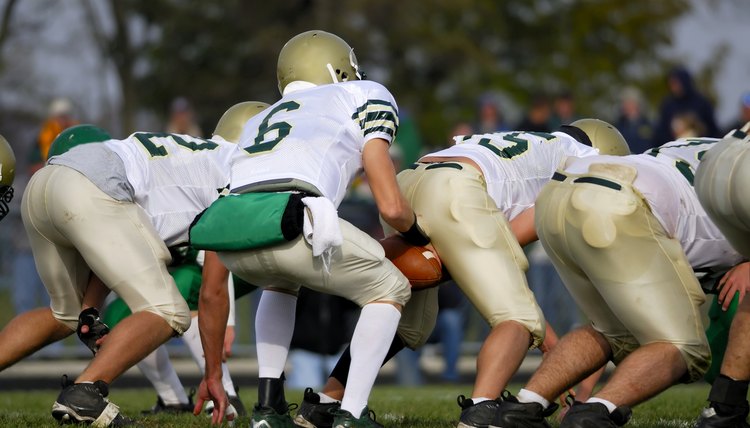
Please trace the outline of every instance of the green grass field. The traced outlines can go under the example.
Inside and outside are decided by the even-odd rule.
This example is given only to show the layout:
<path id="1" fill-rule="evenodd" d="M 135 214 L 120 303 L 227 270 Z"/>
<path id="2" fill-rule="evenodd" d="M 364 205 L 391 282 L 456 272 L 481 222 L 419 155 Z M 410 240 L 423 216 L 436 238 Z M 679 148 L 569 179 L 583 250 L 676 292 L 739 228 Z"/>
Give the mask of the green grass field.
<path id="1" fill-rule="evenodd" d="M 458 394 L 470 395 L 470 385 L 460 386 L 430 386 L 418 388 L 376 387 L 371 398 L 370 405 L 376 412 L 378 421 L 389 427 L 435 428 L 440 427 L 455 427 L 460 412 L 455 400 Z M 627 426 L 646 428 L 689 427 L 704 405 L 708 390 L 706 385 L 685 386 L 681 385 L 674 388 L 635 409 L 634 417 Z M 58 391 L 41 391 L 0 392 L 0 427 L 58 427 L 56 421 L 51 417 L 50 409 Z M 150 407 L 155 402 L 155 393 L 148 389 L 113 389 L 110 399 L 118 404 L 126 415 L 134 417 L 139 415 L 140 410 Z M 144 417 L 137 420 L 144 427 L 205 427 L 210 425 L 207 418 L 189 415 Z M 287 394 L 289 402 L 300 402 L 301 391 L 292 391 Z M 251 408 L 254 396 L 245 391 L 243 400 L 247 407 Z M 235 426 L 249 427 L 249 418 L 241 418 Z M 557 426 L 554 416 L 549 419 L 553 426 Z M 510 390 L 515 392 L 520 388 L 514 385 Z"/>

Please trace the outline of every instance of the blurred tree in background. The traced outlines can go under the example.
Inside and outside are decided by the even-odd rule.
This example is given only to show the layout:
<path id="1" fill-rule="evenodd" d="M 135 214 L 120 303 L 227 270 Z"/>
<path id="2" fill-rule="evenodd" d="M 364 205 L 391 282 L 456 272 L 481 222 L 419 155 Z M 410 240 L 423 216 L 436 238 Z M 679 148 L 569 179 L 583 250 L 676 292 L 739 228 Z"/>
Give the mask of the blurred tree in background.
<path id="1" fill-rule="evenodd" d="M 612 116 L 621 86 L 634 83 L 654 98 L 664 94 L 664 72 L 669 66 L 660 51 L 670 44 L 670 25 L 690 8 L 687 0 L 635 0 L 627 2 L 616 0 L 427 0 L 416 2 L 393 0 L 341 2 L 301 0 L 285 2 L 128 0 L 129 10 L 146 21 L 152 36 L 144 45 L 148 66 L 138 78 L 138 92 L 143 103 L 159 110 L 176 94 L 186 94 L 198 105 L 209 125 L 232 103 L 251 99 L 272 102 L 279 98 L 275 77 L 276 56 L 285 41 L 300 31 L 319 28 L 339 34 L 354 47 L 361 64 L 371 78 L 387 85 L 402 108 L 409 108 L 428 144 L 443 144 L 450 126 L 458 120 L 473 120 L 478 95 L 489 90 L 501 91 L 523 106 L 534 93 L 569 90 L 576 94 L 579 110 L 586 115 Z"/>
<path id="2" fill-rule="evenodd" d="M 284 42 L 301 31 L 319 28 L 339 34 L 353 46 L 369 77 L 386 85 L 394 94 L 402 110 L 408 110 L 428 144 L 442 145 L 454 122 L 474 120 L 479 95 L 490 90 L 500 92 L 517 105 L 526 105 L 534 93 L 566 91 L 574 92 L 580 114 L 612 118 L 616 109 L 616 97 L 621 87 L 627 84 L 639 86 L 653 104 L 665 93 L 664 76 L 670 60 L 664 53 L 669 46 L 672 24 L 691 9 L 689 0 L 499 0 L 394 0 L 335 2 L 331 0 L 294 0 L 259 2 L 236 0 L 120 0 L 113 2 L 82 0 L 64 5 L 79 8 L 102 58 L 115 69 L 120 88 L 119 110 L 120 136 L 135 129 L 135 116 L 146 107 L 163 116 L 172 97 L 186 95 L 198 110 L 204 130 L 211 131 L 220 114 L 233 103 L 245 100 L 275 101 L 279 96 L 276 86 L 275 69 L 277 55 Z M 8 32 L 9 12 L 0 16 L 0 42 L 14 35 Z M 12 11 L 14 0 L 6 0 L 4 12 Z M 78 40 L 70 40 L 70 50 L 75 49 Z"/>

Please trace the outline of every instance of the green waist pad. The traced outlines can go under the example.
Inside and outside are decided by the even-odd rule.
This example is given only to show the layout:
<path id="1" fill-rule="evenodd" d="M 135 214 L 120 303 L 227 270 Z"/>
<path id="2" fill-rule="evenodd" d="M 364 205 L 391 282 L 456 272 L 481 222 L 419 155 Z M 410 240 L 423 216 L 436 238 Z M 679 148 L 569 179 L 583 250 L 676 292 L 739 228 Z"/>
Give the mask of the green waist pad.
<path id="1" fill-rule="evenodd" d="M 189 233 L 191 246 L 200 250 L 223 251 L 237 251 L 262 248 L 271 246 L 295 239 L 301 234 L 303 222 L 303 205 L 301 200 L 305 195 L 296 193 L 247 193 L 237 195 L 233 194 L 217 200 L 194 220 Z"/>

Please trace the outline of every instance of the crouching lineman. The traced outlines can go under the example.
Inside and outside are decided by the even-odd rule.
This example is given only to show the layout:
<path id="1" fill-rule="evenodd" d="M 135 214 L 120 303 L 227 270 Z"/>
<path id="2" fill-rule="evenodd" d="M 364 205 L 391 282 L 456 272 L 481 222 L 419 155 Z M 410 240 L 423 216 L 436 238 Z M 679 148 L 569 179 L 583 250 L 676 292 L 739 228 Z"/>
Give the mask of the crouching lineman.
<path id="1" fill-rule="evenodd" d="M 380 427 L 367 407 L 368 397 L 386 352 L 398 325 L 401 309 L 411 296 L 408 281 L 386 258 L 379 243 L 338 216 L 335 210 L 361 167 L 367 176 L 379 211 L 385 221 L 414 243 L 428 243 L 417 224 L 415 214 L 399 190 L 388 149 L 395 136 L 398 124 L 398 111 L 392 95 L 381 84 L 363 81 L 352 48 L 337 36 L 321 31 L 311 31 L 295 36 L 280 51 L 277 70 L 282 99 L 246 124 L 240 144 L 244 150 L 234 160 L 232 170 L 232 191 L 241 195 L 225 198 L 227 203 L 243 200 L 249 205 L 242 212 L 242 227 L 231 231 L 228 237 L 254 240 L 271 232 L 261 224 L 281 222 L 294 231 L 277 243 L 257 243 L 242 250 L 219 252 L 220 259 L 232 272 L 248 282 L 264 288 L 256 317 L 256 338 L 259 368 L 259 401 L 253 411 L 253 426 L 293 427 L 283 389 L 283 372 L 294 327 L 297 290 L 303 286 L 320 292 L 342 296 L 363 307 L 352 338 L 352 358 L 349 387 L 334 417 L 335 425 L 345 427 Z M 206 375 L 200 386 L 198 400 L 219 398 L 223 393 L 220 382 L 221 338 L 226 317 L 220 294 L 204 288 L 201 293 L 199 322 L 206 358 Z M 280 211 L 271 217 L 258 214 L 252 206 L 255 200 L 290 200 L 284 217 Z M 297 221 L 307 224 L 303 233 L 294 226 Z M 195 246 L 195 231 L 200 222 L 190 232 Z M 215 204 L 203 215 L 202 220 L 219 204 Z M 292 203 L 301 197 L 301 204 Z"/>
<path id="2" fill-rule="evenodd" d="M 750 182 L 750 122 L 740 130 L 735 130 L 706 153 L 696 173 L 695 188 L 702 206 L 737 251 L 750 259 L 750 192 L 747 187 Z M 739 304 L 729 331 L 729 341 L 721 365 L 720 374 L 713 383 L 709 396 L 710 406 L 703 411 L 697 424 L 696 428 L 749 428 L 747 417 L 750 410 L 747 398 L 750 379 L 750 299 L 745 297 L 750 289 L 750 264 L 745 263 L 734 270 L 741 269 L 736 278 L 722 281 L 719 299 L 726 311 L 733 299 L 738 299 Z"/>
<path id="3" fill-rule="evenodd" d="M 90 278 L 94 275 L 125 300 L 134 313 L 110 332 L 89 365 L 74 383 L 64 381 L 63 389 L 53 406 L 53 415 L 57 420 L 92 423 L 103 426 L 120 424 L 125 420 L 116 405 L 107 401 L 109 383 L 172 336 L 182 334 L 190 325 L 189 309 L 165 267 L 171 259 L 167 247 L 186 242 L 188 228 L 194 217 L 219 197 L 219 192 L 228 186 L 230 161 L 238 146 L 221 138 L 205 140 L 184 135 L 136 133 L 124 140 L 112 140 L 103 130 L 90 126 L 79 126 L 65 131 L 57 138 L 75 147 L 60 155 L 50 157 L 48 164 L 32 177 L 22 200 L 22 216 L 39 272 L 51 299 L 51 307 L 29 311 L 14 318 L 0 334 L 0 368 L 5 368 L 45 345 L 68 336 L 78 329 L 83 298 L 91 293 Z"/>
<path id="4" fill-rule="evenodd" d="M 601 156 L 569 159 L 542 190 L 536 202 L 535 222 L 539 238 L 565 284 L 580 308 L 591 321 L 591 325 L 573 331 L 561 339 L 516 398 L 506 394 L 490 427 L 548 427 L 544 417 L 553 411 L 549 402 L 611 360 L 618 367 L 604 387 L 584 403 L 575 402 L 561 422 L 561 428 L 614 427 L 624 425 L 631 415 L 630 407 L 646 400 L 679 381 L 690 382 L 701 379 L 710 362 L 710 353 L 698 309 L 706 298 L 692 270 L 712 266 L 734 266 L 742 260 L 701 208 L 692 185 L 695 171 L 704 152 L 714 146 L 716 139 L 685 139 L 671 142 L 642 154 L 623 157 Z"/>
<path id="5" fill-rule="evenodd" d="M 627 143 L 614 127 L 597 119 L 582 119 L 553 133 L 509 132 L 454 137 L 457 144 L 447 149 L 421 157 L 420 162 L 398 174 L 399 187 L 414 208 L 420 223 L 453 279 L 492 328 L 479 353 L 477 360 L 477 375 L 471 399 L 460 396 L 458 402 L 462 409 L 458 428 L 488 427 L 499 404 L 498 398 L 530 348 L 540 346 L 545 338 L 545 320 L 524 278 L 528 263 L 521 247 L 537 239 L 533 223 L 535 197 L 565 156 L 593 156 L 598 154 L 629 155 Z M 388 353 L 388 359 L 405 347 L 415 348 L 424 344 L 434 327 L 438 310 L 437 288 L 414 292 L 402 316 L 397 335 Z M 295 419 L 298 425 L 308 427 L 331 427 L 332 420 L 325 410 L 337 407 L 347 380 L 349 353 L 345 351 L 323 390 L 318 395 L 308 391 Z"/>

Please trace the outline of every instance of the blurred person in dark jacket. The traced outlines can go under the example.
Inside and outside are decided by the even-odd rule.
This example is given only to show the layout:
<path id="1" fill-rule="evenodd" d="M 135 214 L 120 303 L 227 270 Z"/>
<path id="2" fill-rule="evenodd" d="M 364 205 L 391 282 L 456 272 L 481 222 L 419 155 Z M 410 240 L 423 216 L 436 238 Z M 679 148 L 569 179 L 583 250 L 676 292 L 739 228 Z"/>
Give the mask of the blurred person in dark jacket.
<path id="1" fill-rule="evenodd" d="M 750 91 L 745 91 L 740 98 L 740 109 L 738 119 L 728 127 L 726 129 L 724 133 L 725 134 L 735 129 L 739 129 L 743 126 L 748 122 L 750 122 Z"/>
<path id="2" fill-rule="evenodd" d="M 705 126 L 705 137 L 716 137 L 719 133 L 715 118 L 714 108 L 710 101 L 702 94 L 696 88 L 692 77 L 688 70 L 683 67 L 676 67 L 668 74 L 667 81 L 669 94 L 662 102 L 658 121 L 654 132 L 653 145 L 658 146 L 675 139 L 672 129 L 672 120 L 677 114 L 690 112 L 694 113 Z"/>
<path id="3" fill-rule="evenodd" d="M 620 115 L 615 125 L 628 143 L 633 154 L 638 154 L 654 147 L 653 142 L 653 125 L 643 110 L 643 98 L 641 93 L 637 88 L 631 87 L 625 87 L 621 94 Z"/>
<path id="4" fill-rule="evenodd" d="M 551 108 L 549 98 L 543 94 L 537 94 L 533 96 L 531 104 L 528 111 L 520 123 L 516 126 L 516 130 L 522 131 L 545 132 L 550 132 L 551 130 L 549 126 L 551 117 Z"/>

